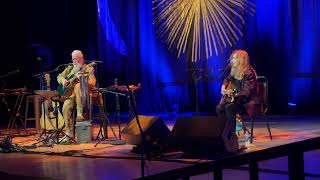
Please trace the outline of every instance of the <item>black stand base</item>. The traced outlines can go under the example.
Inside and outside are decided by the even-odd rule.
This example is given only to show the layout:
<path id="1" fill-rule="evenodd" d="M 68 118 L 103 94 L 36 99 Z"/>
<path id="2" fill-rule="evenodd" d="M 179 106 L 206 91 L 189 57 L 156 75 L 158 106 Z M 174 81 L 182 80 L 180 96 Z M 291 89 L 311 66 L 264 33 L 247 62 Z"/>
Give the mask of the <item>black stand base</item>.
<path id="1" fill-rule="evenodd" d="M 42 135 L 41 134 L 40 136 L 37 143 L 33 144 L 35 145 L 41 143 L 43 143 L 44 144 L 39 146 L 43 147 L 53 147 L 53 144 L 61 144 L 67 137 L 72 143 L 76 143 L 75 139 L 66 134 L 62 129 L 56 129 L 52 130 L 43 130 Z M 43 134 L 44 135 L 45 135 L 41 141 L 40 139 Z M 59 137 L 62 136 L 62 138 Z"/>
<path id="2" fill-rule="evenodd" d="M 95 145 L 94 147 L 95 147 L 102 142 L 104 142 L 108 144 L 117 145 L 121 145 L 126 144 L 126 142 L 122 140 L 117 138 L 114 130 L 110 123 L 110 122 L 107 116 L 105 116 L 105 119 L 101 120 L 101 122 L 99 132 L 96 138 L 98 141 Z M 108 125 L 113 133 L 114 139 L 112 139 L 108 138 L 107 129 Z M 104 128 L 104 132 L 103 134 L 103 130 Z M 103 137 L 100 137 L 101 136 Z"/>
<path id="3" fill-rule="evenodd" d="M 94 147 L 95 147 L 102 142 L 107 143 L 105 144 L 118 145 L 122 145 L 127 143 L 123 140 L 120 140 L 116 138 L 114 139 L 103 138 L 99 138 L 97 143 L 96 143 Z"/>

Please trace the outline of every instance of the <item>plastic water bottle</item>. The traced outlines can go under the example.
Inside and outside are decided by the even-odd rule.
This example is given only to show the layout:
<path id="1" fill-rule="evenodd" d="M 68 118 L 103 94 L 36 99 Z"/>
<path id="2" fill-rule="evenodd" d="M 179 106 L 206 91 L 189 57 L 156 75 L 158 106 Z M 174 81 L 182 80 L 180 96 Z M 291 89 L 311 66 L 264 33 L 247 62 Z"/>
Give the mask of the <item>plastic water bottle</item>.
<path id="1" fill-rule="evenodd" d="M 250 135 L 248 131 L 246 131 L 245 134 L 245 147 L 249 147 L 251 143 L 250 140 Z"/>

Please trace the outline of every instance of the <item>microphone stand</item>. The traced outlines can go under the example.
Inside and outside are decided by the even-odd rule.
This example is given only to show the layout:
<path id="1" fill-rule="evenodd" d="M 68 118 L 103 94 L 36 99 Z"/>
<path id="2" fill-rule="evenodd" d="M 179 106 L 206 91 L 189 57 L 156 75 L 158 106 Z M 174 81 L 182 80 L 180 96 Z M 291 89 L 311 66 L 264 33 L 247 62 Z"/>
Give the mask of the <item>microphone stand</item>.
<path id="1" fill-rule="evenodd" d="M 1 75 L 0 74 L 0 79 L 2 79 L 8 77 L 9 77 L 16 74 L 20 72 L 20 70 L 14 70 L 16 71 L 11 71 L 5 74 Z"/>
<path id="2" fill-rule="evenodd" d="M 118 139 L 112 126 L 111 125 L 109 120 L 106 114 L 105 114 L 106 119 L 104 123 L 103 121 L 101 125 L 100 123 L 100 129 L 96 139 L 99 141 L 94 145 L 95 147 L 103 141 L 107 141 L 108 144 L 109 143 L 115 145 L 120 145 L 125 144 L 125 141 Z M 107 127 L 107 125 L 109 125 L 112 132 L 114 136 L 115 140 L 114 142 L 108 142 L 108 138 L 107 136 L 103 136 L 102 138 L 99 138 L 100 132 L 102 135 L 102 128 Z M 104 88 L 100 88 L 99 87 L 98 92 L 102 92 L 104 95 L 103 102 L 105 105 L 105 93 L 108 93 L 113 94 L 118 96 L 118 95 L 122 96 L 126 96 L 126 95 L 121 93 L 110 91 Z M 106 124 L 106 126 L 102 125 L 105 124 Z M 104 112 L 106 113 L 106 111 Z M 119 132 L 120 134 L 120 131 Z"/>
<path id="3" fill-rule="evenodd" d="M 146 166 L 145 165 L 144 152 L 145 154 L 145 146 L 146 140 L 145 135 L 141 126 L 139 118 L 137 111 L 135 100 L 133 93 L 133 90 L 132 93 L 129 89 L 129 87 L 127 87 L 129 95 L 130 100 L 129 103 L 132 103 L 131 106 L 136 117 L 136 121 L 140 132 L 141 134 L 142 144 L 140 146 L 140 161 L 141 173 L 141 177 L 144 178 L 145 176 L 145 175 L 144 171 Z"/>
<path id="4" fill-rule="evenodd" d="M 121 140 L 121 131 L 120 116 L 120 108 L 119 97 L 117 93 L 115 95 L 116 108 L 116 112 L 118 125 L 118 130 L 119 140 Z M 118 86 L 118 80 L 116 77 L 114 80 L 114 85 L 117 86 Z"/>
<path id="5" fill-rule="evenodd" d="M 198 84 L 199 80 L 203 79 L 202 78 L 200 74 L 200 71 L 204 71 L 201 69 L 191 68 L 193 69 L 187 69 L 192 72 L 192 79 L 194 83 L 195 91 L 195 111 L 196 115 L 199 115 L 199 104 L 198 89 Z"/>
<path id="6" fill-rule="evenodd" d="M 100 118 L 100 129 L 98 135 L 96 139 L 98 139 L 99 135 L 101 134 L 99 134 L 101 131 L 102 137 L 107 139 L 108 137 L 108 125 L 111 123 L 107 124 L 106 121 L 108 121 L 109 122 L 106 111 L 106 106 L 105 95 L 104 93 L 106 92 L 102 92 L 101 94 L 103 99 L 103 110 L 100 106 L 99 108 Z M 98 98 L 100 98 L 100 94 L 99 87 L 100 89 L 99 82 L 99 68 L 98 63 L 95 63 L 96 67 L 95 73 L 96 75 L 96 87 L 98 91 Z M 96 61 L 84 61 L 87 63 L 91 63 Z M 94 146 L 96 147 L 98 143 L 100 143 L 101 142 L 99 138 L 99 142 Z M 90 114 L 92 114 L 92 109 L 90 109 Z M 101 129 L 101 127 L 103 130 L 103 135 Z M 102 115 L 103 112 L 103 117 Z M 101 119 L 104 118 L 106 119 Z M 91 101 L 90 103 L 92 103 Z M 92 118 L 91 116 L 90 118 Z"/>
<path id="7" fill-rule="evenodd" d="M 116 108 L 117 115 L 118 129 L 118 133 L 120 141 L 121 139 L 121 132 L 120 134 L 121 130 L 120 117 L 120 107 L 119 98 L 118 94 L 115 94 Z"/>
<path id="8" fill-rule="evenodd" d="M 33 77 L 38 78 L 42 78 L 44 74 L 49 73 L 49 74 L 54 72 L 59 71 L 63 68 L 67 66 L 72 65 L 72 63 L 68 63 L 70 64 L 62 64 L 58 66 L 54 69 L 50 71 L 46 71 L 38 74 L 33 75 Z M 40 84 L 40 89 L 42 89 L 41 86 Z"/>

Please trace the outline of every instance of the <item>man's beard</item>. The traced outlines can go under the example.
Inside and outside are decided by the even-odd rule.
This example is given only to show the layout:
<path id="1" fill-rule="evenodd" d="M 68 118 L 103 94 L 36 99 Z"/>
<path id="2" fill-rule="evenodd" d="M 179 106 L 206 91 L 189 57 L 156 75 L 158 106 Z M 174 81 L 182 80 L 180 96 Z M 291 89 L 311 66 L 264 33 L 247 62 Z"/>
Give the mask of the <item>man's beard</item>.
<path id="1" fill-rule="evenodd" d="M 81 65 L 79 63 L 75 63 L 77 64 L 74 64 L 75 72 L 77 72 L 81 70 Z"/>

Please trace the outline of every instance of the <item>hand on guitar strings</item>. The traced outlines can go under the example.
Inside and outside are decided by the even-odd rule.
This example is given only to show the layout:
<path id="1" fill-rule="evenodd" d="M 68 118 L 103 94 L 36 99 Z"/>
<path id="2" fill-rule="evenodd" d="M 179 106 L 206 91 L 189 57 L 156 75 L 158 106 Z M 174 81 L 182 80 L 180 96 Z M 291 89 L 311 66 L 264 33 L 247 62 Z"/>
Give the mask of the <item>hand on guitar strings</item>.
<path id="1" fill-rule="evenodd" d="M 226 89 L 222 91 L 222 94 L 225 95 L 230 96 L 228 97 L 235 96 L 236 93 L 235 90 L 231 89 Z"/>
<path id="2" fill-rule="evenodd" d="M 69 85 L 70 83 L 71 82 L 66 79 L 62 79 L 62 85 L 65 87 Z"/>

